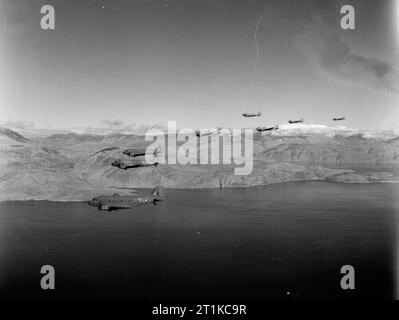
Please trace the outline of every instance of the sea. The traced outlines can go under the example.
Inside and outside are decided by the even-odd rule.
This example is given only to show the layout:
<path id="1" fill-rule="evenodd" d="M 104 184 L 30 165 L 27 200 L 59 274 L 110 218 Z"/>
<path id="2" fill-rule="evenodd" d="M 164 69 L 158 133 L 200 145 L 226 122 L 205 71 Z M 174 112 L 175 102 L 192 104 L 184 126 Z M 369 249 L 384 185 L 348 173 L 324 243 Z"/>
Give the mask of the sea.
<path id="1" fill-rule="evenodd" d="M 84 202 L 10 201 L 0 203 L 0 298 L 13 299 L 27 298 L 42 299 L 87 299 L 102 298 L 143 300 L 166 299 L 366 299 L 396 299 L 399 192 L 399 183 L 348 184 L 328 182 L 303 181 L 282 183 L 256 187 L 223 189 L 166 190 L 166 200 L 158 204 L 117 211 L 100 211 Z M 55 269 L 55 290 L 41 289 L 41 267 L 49 264 Z M 348 265 L 353 266 L 355 289 L 341 288 L 341 268 Z"/>

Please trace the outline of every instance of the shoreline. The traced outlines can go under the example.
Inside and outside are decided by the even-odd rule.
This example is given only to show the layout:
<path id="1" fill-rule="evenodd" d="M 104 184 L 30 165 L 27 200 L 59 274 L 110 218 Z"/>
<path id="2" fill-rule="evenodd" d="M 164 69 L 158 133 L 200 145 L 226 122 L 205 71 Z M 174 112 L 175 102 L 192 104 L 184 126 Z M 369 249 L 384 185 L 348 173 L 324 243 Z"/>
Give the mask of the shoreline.
<path id="1" fill-rule="evenodd" d="M 312 182 L 321 183 L 327 183 L 344 184 L 348 185 L 351 184 L 355 185 L 386 184 L 399 184 L 399 180 L 387 181 L 347 181 L 325 180 L 327 179 L 319 180 L 316 179 L 310 180 L 303 179 L 305 180 L 293 180 L 277 182 L 273 182 L 266 184 L 235 186 L 217 188 L 215 187 L 204 187 L 182 188 L 166 188 L 165 186 L 166 191 L 194 191 L 217 190 L 247 189 L 254 188 L 259 188 L 281 184 L 290 183 Z M 10 199 L 0 200 L 0 204 L 5 204 L 15 202 L 77 202 L 86 202 L 91 197 L 83 199 L 54 199 L 50 198 L 42 199 L 36 199 L 32 198 L 28 199 Z M 142 187 L 144 188 L 137 187 L 136 189 L 144 191 L 146 190 L 150 190 L 153 188 Z M 95 196 L 94 192 L 92 196 Z"/>

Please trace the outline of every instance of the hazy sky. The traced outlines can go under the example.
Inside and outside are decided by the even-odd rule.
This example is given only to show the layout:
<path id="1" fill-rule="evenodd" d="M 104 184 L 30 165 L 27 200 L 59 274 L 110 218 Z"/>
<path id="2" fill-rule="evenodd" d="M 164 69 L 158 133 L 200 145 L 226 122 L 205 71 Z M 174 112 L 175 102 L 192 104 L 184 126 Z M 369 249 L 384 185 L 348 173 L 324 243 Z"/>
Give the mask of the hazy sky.
<path id="1" fill-rule="evenodd" d="M 144 124 L 166 124 L 168 120 L 176 120 L 178 127 L 206 128 L 214 126 L 235 127 L 279 124 L 295 118 L 304 118 L 307 123 L 332 125 L 331 117 L 345 115 L 347 120 L 343 125 L 358 129 L 372 128 L 379 129 L 398 128 L 399 116 L 397 74 L 398 65 L 399 5 L 395 0 L 363 1 L 344 1 L 356 9 L 356 30 L 341 30 L 339 25 L 341 1 L 317 1 L 281 0 L 277 1 L 191 0 L 134 0 L 130 1 L 102 0 L 85 1 L 59 0 L 0 0 L 1 35 L 0 40 L 0 120 L 29 121 L 35 123 L 36 127 L 61 127 L 92 126 L 104 120 L 121 120 L 127 123 Z M 55 7 L 55 30 L 40 30 L 40 7 L 49 3 Z M 242 118 L 241 113 L 262 111 L 263 117 L 254 119 Z M 259 52 L 254 75 L 256 51 L 254 32 L 258 21 L 259 27 L 257 34 Z"/>

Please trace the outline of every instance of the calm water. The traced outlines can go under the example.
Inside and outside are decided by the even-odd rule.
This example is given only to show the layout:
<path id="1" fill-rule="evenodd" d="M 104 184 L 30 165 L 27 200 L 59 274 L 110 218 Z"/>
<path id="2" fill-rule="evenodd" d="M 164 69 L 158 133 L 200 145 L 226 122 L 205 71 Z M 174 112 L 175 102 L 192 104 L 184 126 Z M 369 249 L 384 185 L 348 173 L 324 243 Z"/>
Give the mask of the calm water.
<path id="1" fill-rule="evenodd" d="M 340 184 L 321 182 L 297 182 L 250 188 L 223 190 L 168 190 L 166 201 L 158 205 L 108 213 L 99 212 L 84 203 L 52 202 L 12 202 L 0 204 L 0 297 L 64 298 L 105 297 L 144 299 L 165 298 L 279 298 L 290 299 L 331 297 L 336 298 L 394 298 L 395 282 L 396 218 L 399 206 L 399 184 Z M 348 292 L 340 289 L 340 267 L 346 264 L 354 265 L 356 272 L 356 290 Z M 56 291 L 40 290 L 40 267 L 46 264 L 54 265 L 56 273 Z"/>

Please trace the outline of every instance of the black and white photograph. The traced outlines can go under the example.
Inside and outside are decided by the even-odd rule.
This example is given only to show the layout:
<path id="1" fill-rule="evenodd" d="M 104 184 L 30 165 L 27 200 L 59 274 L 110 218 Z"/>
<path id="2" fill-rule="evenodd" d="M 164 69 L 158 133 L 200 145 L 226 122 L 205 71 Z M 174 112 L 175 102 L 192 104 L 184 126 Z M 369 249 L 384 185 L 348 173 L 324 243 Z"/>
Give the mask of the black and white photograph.
<path id="1" fill-rule="evenodd" d="M 303 300 L 397 300 L 399 296 L 398 236 L 399 188 L 399 0 L 61 0 L 0 0 L 0 300 L 128 300 L 134 303 L 147 302 L 147 316 L 183 318 L 216 315 L 246 318 L 251 310 L 250 301 Z"/>

